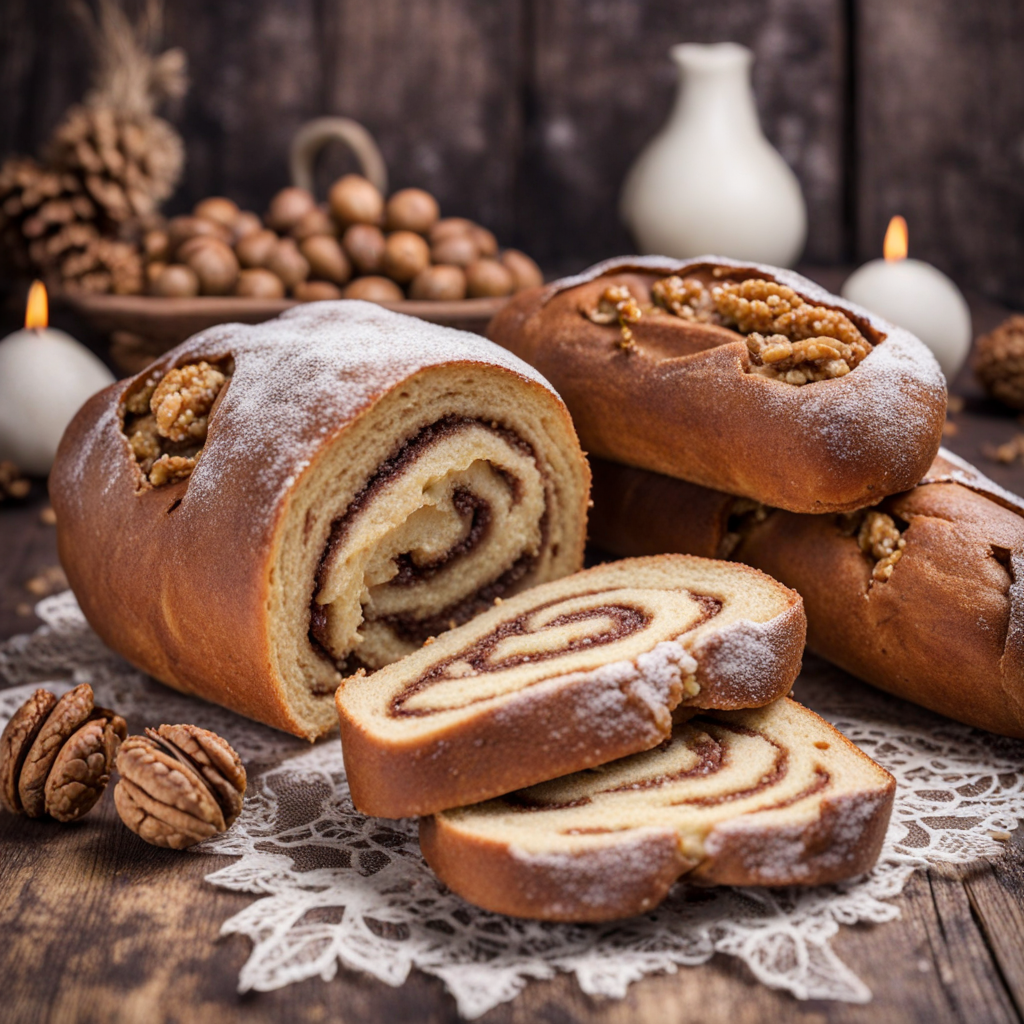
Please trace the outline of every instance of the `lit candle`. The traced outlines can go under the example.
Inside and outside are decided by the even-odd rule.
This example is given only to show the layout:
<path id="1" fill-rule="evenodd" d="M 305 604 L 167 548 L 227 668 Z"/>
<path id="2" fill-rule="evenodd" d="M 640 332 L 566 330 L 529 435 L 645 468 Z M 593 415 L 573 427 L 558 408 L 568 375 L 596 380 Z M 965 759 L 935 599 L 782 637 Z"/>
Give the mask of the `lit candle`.
<path id="1" fill-rule="evenodd" d="M 65 427 L 84 401 L 97 391 L 113 382 L 114 376 L 95 355 L 64 332 L 48 327 L 48 305 L 45 287 L 38 281 L 31 286 L 26 312 L 25 327 L 0 341 L 0 458 L 13 460 L 23 472 L 39 475 L 48 473 Z"/>
<path id="2" fill-rule="evenodd" d="M 933 351 L 948 381 L 952 381 L 968 354 L 972 337 L 971 317 L 967 303 L 955 284 L 938 269 L 923 261 L 907 258 L 908 246 L 907 224 L 902 216 L 891 218 L 883 244 L 884 259 L 871 261 L 858 269 L 848 278 L 842 289 L 843 296 L 916 335 Z"/>

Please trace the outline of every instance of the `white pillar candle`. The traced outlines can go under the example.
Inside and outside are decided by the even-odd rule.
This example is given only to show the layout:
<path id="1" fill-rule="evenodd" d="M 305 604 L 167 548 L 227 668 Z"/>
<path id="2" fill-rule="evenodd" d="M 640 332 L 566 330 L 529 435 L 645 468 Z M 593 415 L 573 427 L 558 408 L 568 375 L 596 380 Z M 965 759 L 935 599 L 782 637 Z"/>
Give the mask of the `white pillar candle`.
<path id="1" fill-rule="evenodd" d="M 66 333 L 49 327 L 45 287 L 36 281 L 30 290 L 25 329 L 13 333 L 0 342 L 0 458 L 13 460 L 23 472 L 41 476 L 49 472 L 60 439 L 68 423 L 87 398 L 114 381 L 113 375 L 96 356 Z"/>
<path id="2" fill-rule="evenodd" d="M 841 295 L 918 336 L 934 353 L 948 381 L 952 381 L 968 354 L 973 336 L 969 308 L 962 294 L 948 277 L 930 264 L 907 257 L 907 228 L 903 217 L 893 217 L 890 223 L 883 247 L 886 258 L 869 262 L 854 272 L 843 286 Z"/>

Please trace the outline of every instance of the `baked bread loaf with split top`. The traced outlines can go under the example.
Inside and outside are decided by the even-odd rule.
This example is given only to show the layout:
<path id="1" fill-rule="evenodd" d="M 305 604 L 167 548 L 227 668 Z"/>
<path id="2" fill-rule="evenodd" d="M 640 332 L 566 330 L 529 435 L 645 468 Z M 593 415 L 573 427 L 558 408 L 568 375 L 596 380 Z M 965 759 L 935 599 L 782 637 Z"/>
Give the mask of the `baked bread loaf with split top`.
<path id="1" fill-rule="evenodd" d="M 670 735 L 673 710 L 750 707 L 765 704 L 788 692 L 800 668 L 806 626 L 798 595 L 758 571 L 728 563 L 675 555 L 623 561 L 602 565 L 521 593 L 373 676 L 348 678 L 337 693 L 343 751 L 353 802 L 363 812 L 384 817 L 419 815 L 487 798 L 652 747 Z"/>
<path id="2" fill-rule="evenodd" d="M 488 335 L 538 368 L 557 388 L 570 409 L 583 446 L 591 454 L 673 476 L 792 511 L 816 513 L 857 509 L 915 485 L 938 452 L 946 404 L 945 380 L 933 356 L 919 339 L 789 271 L 706 256 L 684 263 L 661 257 L 625 257 L 600 263 L 579 275 L 518 294 L 491 322 Z"/>
<path id="3" fill-rule="evenodd" d="M 1004 490 L 954 454 L 943 449 L 916 487 L 856 513 L 813 516 L 790 513 L 639 469 L 595 458 L 591 538 L 605 550 L 627 556 L 668 550 L 735 559 L 754 565 L 800 592 L 806 605 L 809 649 L 873 685 L 965 723 L 1024 739 L 1024 500 Z"/>
<path id="4" fill-rule="evenodd" d="M 260 326 L 229 324 L 207 330 L 177 347 L 141 374 L 115 384 L 85 403 L 62 440 L 50 481 L 61 561 L 89 623 L 112 648 L 163 682 L 311 740 L 335 726 L 334 691 L 343 676 L 360 668 L 376 669 L 418 648 L 423 640 L 492 606 L 493 599 L 572 572 L 581 565 L 590 475 L 567 411 L 549 384 L 530 366 L 484 339 L 355 301 L 306 304 Z"/>
<path id="5" fill-rule="evenodd" d="M 869 871 L 878 857 L 892 808 L 895 786 L 893 778 L 824 720 L 791 699 L 784 698 L 758 710 L 704 712 L 674 728 L 672 737 L 655 749 L 483 803 L 442 812 L 420 822 L 420 844 L 428 864 L 452 890 L 481 907 L 508 915 L 562 921 L 602 921 L 643 913 L 662 901 L 678 878 L 705 884 L 776 886 L 828 884 Z"/>

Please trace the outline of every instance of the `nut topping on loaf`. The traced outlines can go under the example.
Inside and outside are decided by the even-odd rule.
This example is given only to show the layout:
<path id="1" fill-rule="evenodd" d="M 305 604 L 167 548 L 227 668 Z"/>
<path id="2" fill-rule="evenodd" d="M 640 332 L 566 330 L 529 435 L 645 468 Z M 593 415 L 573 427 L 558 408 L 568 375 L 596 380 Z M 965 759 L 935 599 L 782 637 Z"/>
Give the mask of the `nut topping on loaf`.
<path id="1" fill-rule="evenodd" d="M 217 398 L 231 374 L 230 359 L 222 369 L 202 359 L 171 370 L 161 377 L 146 380 L 140 389 L 127 397 L 124 409 L 124 430 L 142 473 L 142 487 L 157 487 L 188 478 L 196 466 L 207 436 L 209 416 Z"/>
<path id="2" fill-rule="evenodd" d="M 629 325 L 638 323 L 643 316 L 667 312 L 686 320 L 732 328 L 745 336 L 750 358 L 748 372 L 794 385 L 842 377 L 856 367 L 871 350 L 871 343 L 842 311 L 812 304 L 791 288 L 759 277 L 708 286 L 697 277 L 672 275 L 654 282 L 650 289 L 652 303 L 640 303 L 624 284 L 607 286 L 595 308 L 583 312 L 595 324 L 619 323 L 622 336 L 619 347 L 628 348 L 634 345 L 634 335 Z"/>
<path id="3" fill-rule="evenodd" d="M 426 860 L 448 886 L 472 902 L 500 913 L 554 920 L 607 920 L 647 911 L 662 900 L 679 875 L 701 883 L 773 886 L 835 882 L 868 870 L 877 858 L 891 810 L 895 785 L 892 777 L 817 715 L 785 697 L 761 709 L 704 713 L 674 727 L 671 737 L 652 750 L 480 804 L 442 812 L 421 822 L 420 841 Z"/>

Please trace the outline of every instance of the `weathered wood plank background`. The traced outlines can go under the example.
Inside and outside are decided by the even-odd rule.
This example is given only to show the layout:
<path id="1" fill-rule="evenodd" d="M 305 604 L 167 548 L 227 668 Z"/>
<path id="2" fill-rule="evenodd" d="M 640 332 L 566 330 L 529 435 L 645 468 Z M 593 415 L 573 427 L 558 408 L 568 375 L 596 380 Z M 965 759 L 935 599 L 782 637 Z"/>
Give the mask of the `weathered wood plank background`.
<path id="1" fill-rule="evenodd" d="M 666 52 L 674 42 L 738 40 L 755 50 L 754 85 L 765 131 L 800 176 L 811 214 L 805 262 L 831 264 L 876 256 L 888 217 L 902 211 L 910 221 L 912 253 L 940 265 L 964 286 L 1024 306 L 1024 75 L 1018 58 L 1024 43 L 1024 7 L 1016 0 L 762 0 L 287 0 L 166 0 L 166 42 L 188 50 L 193 86 L 173 118 L 186 136 L 189 159 L 186 179 L 171 208 L 177 213 L 207 193 L 226 193 L 258 211 L 286 180 L 287 143 L 298 126 L 315 115 L 344 114 L 364 122 L 379 139 L 396 186 L 417 184 L 436 192 L 446 212 L 470 215 L 492 226 L 503 240 L 531 251 L 554 273 L 632 248 L 615 208 L 625 170 L 666 117 L 675 91 L 675 71 Z M 88 52 L 67 0 L 3 0 L 0 11 L 0 153 L 37 151 L 66 106 L 82 94 L 88 82 Z M 341 150 L 325 155 L 321 182 L 351 167 Z"/>

